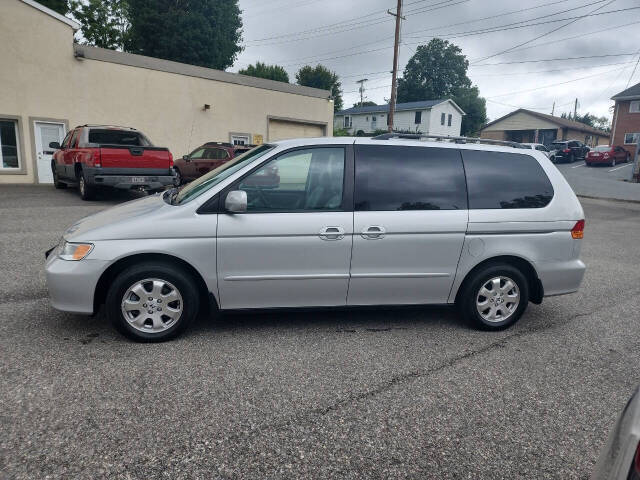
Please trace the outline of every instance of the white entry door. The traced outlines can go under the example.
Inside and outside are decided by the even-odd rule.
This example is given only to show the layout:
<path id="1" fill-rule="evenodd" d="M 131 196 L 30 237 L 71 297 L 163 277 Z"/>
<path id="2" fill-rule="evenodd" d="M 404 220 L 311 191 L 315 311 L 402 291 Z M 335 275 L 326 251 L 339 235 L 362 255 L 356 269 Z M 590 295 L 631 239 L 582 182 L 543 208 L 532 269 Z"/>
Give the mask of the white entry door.
<path id="1" fill-rule="evenodd" d="M 65 125 L 61 123 L 35 121 L 34 124 L 36 151 L 38 179 L 38 183 L 53 183 L 53 178 L 51 166 L 51 161 L 54 150 L 49 147 L 50 142 L 55 142 L 62 143 L 65 133 Z"/>

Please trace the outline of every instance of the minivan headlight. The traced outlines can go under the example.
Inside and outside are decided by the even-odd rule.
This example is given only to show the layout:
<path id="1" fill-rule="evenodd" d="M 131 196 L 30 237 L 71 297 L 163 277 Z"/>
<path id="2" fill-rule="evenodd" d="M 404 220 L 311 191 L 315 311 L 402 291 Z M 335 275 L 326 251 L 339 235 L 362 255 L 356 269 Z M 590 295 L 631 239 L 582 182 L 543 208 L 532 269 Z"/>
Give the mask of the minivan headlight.
<path id="1" fill-rule="evenodd" d="M 68 242 L 64 241 L 60 249 L 59 254 L 59 258 L 65 260 L 74 261 L 78 261 L 83 259 L 91 252 L 93 248 L 93 244 L 87 243 L 76 243 Z"/>

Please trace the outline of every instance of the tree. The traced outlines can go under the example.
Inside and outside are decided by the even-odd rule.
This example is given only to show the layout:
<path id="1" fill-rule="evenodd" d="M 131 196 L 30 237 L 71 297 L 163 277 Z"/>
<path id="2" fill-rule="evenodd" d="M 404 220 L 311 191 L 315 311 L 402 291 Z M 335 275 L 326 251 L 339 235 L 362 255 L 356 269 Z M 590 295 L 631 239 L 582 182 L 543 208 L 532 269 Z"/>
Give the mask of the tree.
<path id="1" fill-rule="evenodd" d="M 242 23 L 238 0 L 128 0 L 130 28 L 125 43 L 125 50 L 134 53 L 211 68 L 224 69 L 232 65 L 242 48 L 240 44 L 242 37 Z"/>
<path id="2" fill-rule="evenodd" d="M 70 10 L 70 6 L 68 0 L 36 0 L 41 4 L 53 10 L 62 15 L 67 15 Z"/>
<path id="3" fill-rule="evenodd" d="M 318 64 L 315 68 L 308 65 L 301 68 L 296 74 L 296 80 L 299 85 L 307 86 L 326 90 L 330 91 L 334 101 L 334 111 L 342 110 L 343 106 L 341 87 L 337 74 L 331 71 L 322 65 Z"/>
<path id="4" fill-rule="evenodd" d="M 561 118 L 562 118 L 579 122 L 591 127 L 600 129 L 609 132 L 611 131 L 611 126 L 608 116 L 603 116 L 599 117 L 588 112 L 582 115 L 578 114 L 574 117 L 572 112 L 566 113 L 566 112 L 561 114 Z"/>
<path id="5" fill-rule="evenodd" d="M 238 73 L 245 75 L 256 77 L 264 78 L 287 83 L 289 82 L 289 75 L 283 67 L 276 65 L 270 65 L 260 62 L 256 62 L 255 66 L 250 64 L 246 69 L 241 69 Z"/>
<path id="6" fill-rule="evenodd" d="M 129 28 L 128 13 L 128 4 L 126 0 L 71 0 L 73 15 L 81 25 L 81 43 L 109 49 L 124 49 Z"/>
<path id="7" fill-rule="evenodd" d="M 363 102 L 357 102 L 353 104 L 353 107 L 376 106 L 378 105 L 375 102 L 371 101 L 365 101 Z"/>
<path id="8" fill-rule="evenodd" d="M 420 45 L 405 67 L 403 77 L 398 80 L 397 102 L 406 102 L 450 98 L 464 110 L 466 114 L 463 118 L 461 133 L 465 135 L 475 134 L 486 121 L 486 101 L 480 97 L 478 88 L 473 86 L 467 75 L 467 71 L 469 63 L 459 47 L 445 40 L 435 38 L 426 45 Z"/>

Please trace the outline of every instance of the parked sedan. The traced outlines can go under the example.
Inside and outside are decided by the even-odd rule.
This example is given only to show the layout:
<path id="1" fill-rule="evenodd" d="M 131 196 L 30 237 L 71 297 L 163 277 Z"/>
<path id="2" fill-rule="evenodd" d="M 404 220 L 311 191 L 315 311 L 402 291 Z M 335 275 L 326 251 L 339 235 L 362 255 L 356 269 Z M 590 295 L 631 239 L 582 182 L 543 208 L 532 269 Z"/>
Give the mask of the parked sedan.
<path id="1" fill-rule="evenodd" d="M 191 181 L 215 169 L 234 158 L 251 149 L 253 145 L 233 145 L 229 143 L 217 142 L 207 142 L 190 153 L 175 161 L 174 169 L 179 180 L 179 184 Z"/>
<path id="2" fill-rule="evenodd" d="M 629 162 L 631 158 L 630 152 L 619 146 L 612 146 L 604 145 L 602 146 L 597 146 L 590 152 L 585 160 L 586 165 L 590 167 L 597 164 L 604 164 L 610 166 L 614 166 L 618 163 L 625 162 Z"/>
<path id="3" fill-rule="evenodd" d="M 566 141 L 554 141 L 551 145 L 551 153 L 550 158 L 554 163 L 565 162 L 573 162 L 577 160 L 585 160 L 590 148 L 581 142 L 576 140 L 568 140 Z"/>
<path id="4" fill-rule="evenodd" d="M 537 143 L 522 143 L 521 145 L 525 146 L 525 147 L 543 152 L 547 157 L 549 157 L 551 153 L 550 151 L 545 145 Z"/>
<path id="5" fill-rule="evenodd" d="M 605 448 L 602 450 L 591 478 L 593 480 L 640 480 L 640 389 L 637 389 L 623 410 L 610 434 Z"/>

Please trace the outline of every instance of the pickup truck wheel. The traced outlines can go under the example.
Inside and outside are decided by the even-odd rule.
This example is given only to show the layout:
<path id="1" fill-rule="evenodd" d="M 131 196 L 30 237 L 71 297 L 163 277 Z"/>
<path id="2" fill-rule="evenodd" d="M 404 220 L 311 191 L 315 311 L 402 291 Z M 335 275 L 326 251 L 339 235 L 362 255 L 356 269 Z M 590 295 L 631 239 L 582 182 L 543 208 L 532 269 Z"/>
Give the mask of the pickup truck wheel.
<path id="1" fill-rule="evenodd" d="M 56 167 L 54 163 L 52 163 L 52 170 L 54 187 L 57 189 L 64 189 L 68 186 L 64 183 L 60 182 Z"/>
<path id="2" fill-rule="evenodd" d="M 165 263 L 150 262 L 129 267 L 117 276 L 110 287 L 106 300 L 107 314 L 118 331 L 133 340 L 141 342 L 158 342 L 172 339 L 182 333 L 197 314 L 199 306 L 198 288 L 191 276 L 181 269 Z"/>
<path id="3" fill-rule="evenodd" d="M 178 186 L 182 185 L 182 184 L 184 180 L 180 171 L 178 168 L 174 167 L 175 174 L 176 178 L 176 185 Z"/>
<path id="4" fill-rule="evenodd" d="M 472 274 L 466 281 L 458 299 L 458 307 L 463 318 L 474 327 L 484 330 L 501 330 L 507 328 L 517 322 L 526 309 L 529 299 L 529 286 L 527 280 L 520 270 L 508 264 L 489 265 Z"/>
<path id="5" fill-rule="evenodd" d="M 92 200 L 94 197 L 95 191 L 94 193 L 94 188 L 89 185 L 86 180 L 84 173 L 81 173 L 78 180 L 78 186 L 80 195 L 83 200 Z"/>

